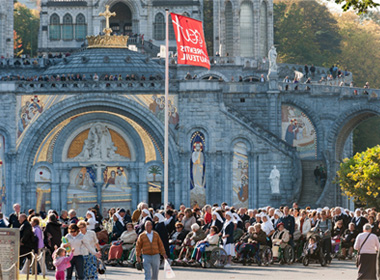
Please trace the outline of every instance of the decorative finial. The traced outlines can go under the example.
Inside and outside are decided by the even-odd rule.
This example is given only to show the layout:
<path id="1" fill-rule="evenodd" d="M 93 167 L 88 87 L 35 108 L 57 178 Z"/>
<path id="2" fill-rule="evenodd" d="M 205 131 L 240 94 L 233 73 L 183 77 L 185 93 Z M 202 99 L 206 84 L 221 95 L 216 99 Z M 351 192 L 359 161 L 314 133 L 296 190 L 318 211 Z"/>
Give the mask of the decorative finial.
<path id="1" fill-rule="evenodd" d="M 106 34 L 104 35 L 110 36 L 110 35 L 112 32 L 112 30 L 109 25 L 109 18 L 113 16 L 116 16 L 116 13 L 114 12 L 111 13 L 109 10 L 109 5 L 105 5 L 106 9 L 105 12 L 101 13 L 99 13 L 99 16 L 104 16 L 106 19 L 106 28 L 102 31 Z"/>

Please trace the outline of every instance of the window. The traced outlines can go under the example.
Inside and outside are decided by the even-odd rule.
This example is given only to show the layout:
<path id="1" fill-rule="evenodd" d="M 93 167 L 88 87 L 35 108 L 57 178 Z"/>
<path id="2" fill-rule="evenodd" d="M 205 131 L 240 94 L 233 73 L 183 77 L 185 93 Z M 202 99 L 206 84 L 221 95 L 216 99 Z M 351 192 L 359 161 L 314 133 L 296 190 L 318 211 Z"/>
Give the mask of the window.
<path id="1" fill-rule="evenodd" d="M 60 19 L 58 15 L 57 14 L 53 14 L 50 18 L 49 33 L 49 39 L 52 40 L 60 40 L 61 38 L 61 32 Z"/>
<path id="2" fill-rule="evenodd" d="M 169 40 L 175 40 L 175 35 L 173 26 L 172 22 L 171 15 L 169 15 Z"/>
<path id="3" fill-rule="evenodd" d="M 85 17 L 83 14 L 78 14 L 76 18 L 75 35 L 75 39 L 79 41 L 81 41 L 85 39 L 87 34 L 87 29 Z"/>
<path id="4" fill-rule="evenodd" d="M 73 20 L 71 15 L 70 14 L 66 14 L 63 18 L 63 22 L 62 39 L 65 40 L 73 40 Z"/>
<path id="5" fill-rule="evenodd" d="M 254 37 L 254 25 L 253 6 L 252 2 L 248 1 L 244 1 L 241 5 L 240 14 L 240 55 L 243 57 L 254 57 L 254 46 L 255 42 Z"/>
<path id="6" fill-rule="evenodd" d="M 165 19 L 163 14 L 162 13 L 158 13 L 155 17 L 154 30 L 154 39 L 157 40 L 165 40 Z"/>

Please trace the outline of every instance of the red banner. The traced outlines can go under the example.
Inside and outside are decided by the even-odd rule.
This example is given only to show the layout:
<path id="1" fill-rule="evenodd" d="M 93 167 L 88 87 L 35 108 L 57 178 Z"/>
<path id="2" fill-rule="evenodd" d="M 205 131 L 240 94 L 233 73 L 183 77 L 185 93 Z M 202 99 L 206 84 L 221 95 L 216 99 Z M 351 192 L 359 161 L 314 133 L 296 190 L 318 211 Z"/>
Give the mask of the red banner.
<path id="1" fill-rule="evenodd" d="M 207 52 L 206 43 L 204 37 L 202 22 L 194 19 L 177 14 L 171 13 L 172 21 L 177 43 L 177 64 L 187 64 L 191 65 L 204 67 L 210 69 L 210 63 L 209 58 Z"/>

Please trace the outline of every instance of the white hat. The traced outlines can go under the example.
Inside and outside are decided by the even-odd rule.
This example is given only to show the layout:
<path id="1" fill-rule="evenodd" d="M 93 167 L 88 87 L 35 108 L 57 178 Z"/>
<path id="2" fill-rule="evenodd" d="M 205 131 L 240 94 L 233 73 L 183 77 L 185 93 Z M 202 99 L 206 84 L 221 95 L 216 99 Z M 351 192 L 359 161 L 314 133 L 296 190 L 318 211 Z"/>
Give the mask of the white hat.
<path id="1" fill-rule="evenodd" d="M 195 223 L 191 225 L 191 229 L 193 230 L 197 230 L 195 231 L 199 230 L 200 227 L 199 226 L 197 223 Z"/>

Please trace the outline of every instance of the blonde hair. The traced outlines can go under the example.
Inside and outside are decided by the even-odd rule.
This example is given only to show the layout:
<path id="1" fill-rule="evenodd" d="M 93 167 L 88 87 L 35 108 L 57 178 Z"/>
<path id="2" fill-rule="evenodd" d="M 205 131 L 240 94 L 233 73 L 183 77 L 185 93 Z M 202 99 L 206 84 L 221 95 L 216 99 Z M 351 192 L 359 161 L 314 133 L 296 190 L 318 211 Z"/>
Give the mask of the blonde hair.
<path id="1" fill-rule="evenodd" d="M 87 227 L 87 222 L 86 222 L 82 220 L 78 222 L 77 225 L 79 227 L 83 227 L 81 226 L 86 227 Z"/>

